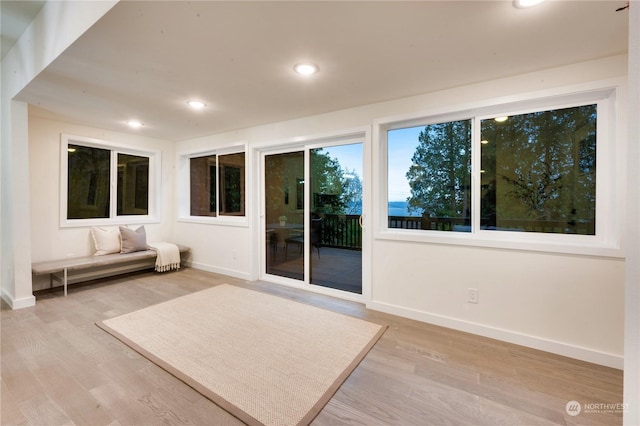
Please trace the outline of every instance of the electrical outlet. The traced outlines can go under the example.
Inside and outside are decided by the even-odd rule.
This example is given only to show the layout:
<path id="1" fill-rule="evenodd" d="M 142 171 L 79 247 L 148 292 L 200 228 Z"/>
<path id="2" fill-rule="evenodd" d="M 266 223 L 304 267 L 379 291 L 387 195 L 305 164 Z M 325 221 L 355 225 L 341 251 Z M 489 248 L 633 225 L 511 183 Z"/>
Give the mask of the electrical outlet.
<path id="1" fill-rule="evenodd" d="M 468 288 L 467 291 L 467 302 L 477 304 L 478 302 L 478 289 L 474 288 Z"/>

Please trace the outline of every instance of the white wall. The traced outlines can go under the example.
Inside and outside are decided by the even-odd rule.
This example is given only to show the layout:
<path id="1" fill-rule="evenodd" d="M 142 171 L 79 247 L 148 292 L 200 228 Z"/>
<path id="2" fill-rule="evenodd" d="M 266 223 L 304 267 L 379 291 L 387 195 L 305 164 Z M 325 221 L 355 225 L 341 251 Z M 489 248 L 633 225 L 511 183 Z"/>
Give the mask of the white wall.
<path id="1" fill-rule="evenodd" d="M 28 189 L 28 164 L 27 105 L 12 99 L 42 70 L 112 7 L 118 2 L 106 0 L 98 2 L 76 2 L 48 1 L 14 46 L 1 61 L 1 77 L 0 104 L 2 128 L 0 139 L 0 281 L 2 298 L 13 308 L 22 308 L 36 304 L 32 292 L 30 244 Z"/>
<path id="2" fill-rule="evenodd" d="M 29 117 L 29 156 L 31 220 L 31 257 L 33 262 L 48 260 L 64 257 L 91 255 L 94 251 L 88 227 L 60 227 L 59 209 L 60 201 L 60 137 L 61 133 L 99 139 L 140 149 L 159 150 L 161 154 L 162 181 L 161 186 L 160 223 L 144 223 L 148 241 L 170 241 L 172 237 L 172 226 L 175 220 L 174 211 L 174 172 L 175 146 L 173 142 L 140 136 L 135 134 L 113 132 L 39 117 L 36 109 L 31 106 Z M 41 283 L 34 283 L 34 289 L 41 289 Z"/>
<path id="3" fill-rule="evenodd" d="M 613 259 L 505 250 L 379 241 L 375 247 L 376 256 L 373 287 L 373 308 L 445 326 L 621 368 L 622 364 L 624 319 L 624 262 L 620 259 Z M 466 303 L 468 287 L 479 289 L 479 304 Z"/>
<path id="4" fill-rule="evenodd" d="M 624 261 L 620 258 L 569 255 L 499 249 L 478 248 L 374 239 L 370 307 L 608 365 L 622 368 L 624 317 Z M 387 102 L 179 142 L 177 152 L 224 146 L 241 140 L 248 141 L 250 151 L 302 138 L 369 126 L 378 118 L 445 109 L 491 99 L 507 100 L 524 94 L 626 76 L 627 68 L 626 55 L 599 60 Z M 251 220 L 248 229 L 178 222 L 175 229 L 182 242 L 195 248 L 194 257 L 198 267 L 211 270 L 232 270 L 234 275 L 258 276 L 255 266 L 259 257 L 257 221 Z M 466 287 L 479 288 L 481 302 L 472 306 L 466 303 Z M 256 213 L 259 199 L 254 188 L 248 191 Z M 230 260 L 229 247 L 240 248 L 238 260 Z M 254 154 L 250 170 L 258 170 L 258 156 Z M 373 164 L 373 179 L 377 179 L 380 173 Z M 370 227 L 375 209 L 367 215 Z M 378 149 L 374 139 L 368 149 Z M 374 207 L 380 203 L 374 198 Z"/>

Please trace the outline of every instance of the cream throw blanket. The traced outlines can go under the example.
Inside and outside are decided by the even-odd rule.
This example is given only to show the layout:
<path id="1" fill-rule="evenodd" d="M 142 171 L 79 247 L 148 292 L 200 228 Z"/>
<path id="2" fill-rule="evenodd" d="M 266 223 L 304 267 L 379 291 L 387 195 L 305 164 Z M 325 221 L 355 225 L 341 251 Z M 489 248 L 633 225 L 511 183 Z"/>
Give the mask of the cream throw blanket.
<path id="1" fill-rule="evenodd" d="M 155 270 L 159 272 L 163 272 L 180 269 L 180 253 L 177 245 L 165 242 L 148 243 L 149 248 L 157 252 L 157 256 L 155 266 Z"/>

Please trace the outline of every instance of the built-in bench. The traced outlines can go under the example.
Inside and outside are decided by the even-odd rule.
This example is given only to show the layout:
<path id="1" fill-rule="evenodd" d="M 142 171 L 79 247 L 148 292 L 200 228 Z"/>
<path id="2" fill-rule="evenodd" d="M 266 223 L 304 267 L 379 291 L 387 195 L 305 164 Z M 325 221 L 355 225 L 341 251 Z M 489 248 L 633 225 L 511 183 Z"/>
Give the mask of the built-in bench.
<path id="1" fill-rule="evenodd" d="M 98 256 L 87 256 L 62 259 L 38 262 L 32 263 L 32 271 L 33 275 L 50 275 L 50 287 L 52 287 L 54 281 L 60 282 L 64 287 L 64 295 L 67 296 L 67 287 L 71 278 L 70 275 L 80 271 L 106 269 L 125 264 L 131 264 L 142 261 L 155 260 L 157 253 L 153 250 L 147 250 L 123 254 L 117 253 Z M 177 245 L 182 256 L 190 251 L 189 247 Z M 120 273 L 116 270 L 111 272 L 107 275 L 114 275 Z M 150 262 L 149 267 L 153 267 Z"/>

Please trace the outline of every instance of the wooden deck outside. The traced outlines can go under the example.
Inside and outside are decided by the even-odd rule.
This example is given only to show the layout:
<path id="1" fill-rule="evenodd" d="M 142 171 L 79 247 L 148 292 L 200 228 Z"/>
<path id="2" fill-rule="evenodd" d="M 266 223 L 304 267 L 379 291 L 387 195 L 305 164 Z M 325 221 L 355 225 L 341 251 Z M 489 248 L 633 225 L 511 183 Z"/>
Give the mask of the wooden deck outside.
<path id="1" fill-rule="evenodd" d="M 311 284 L 362 294 L 362 258 L 360 250 L 356 250 L 327 247 L 314 247 L 310 254 L 311 266 Z M 300 280 L 304 280 L 304 258 L 298 246 L 273 252 L 268 259 L 267 273 Z"/>

